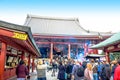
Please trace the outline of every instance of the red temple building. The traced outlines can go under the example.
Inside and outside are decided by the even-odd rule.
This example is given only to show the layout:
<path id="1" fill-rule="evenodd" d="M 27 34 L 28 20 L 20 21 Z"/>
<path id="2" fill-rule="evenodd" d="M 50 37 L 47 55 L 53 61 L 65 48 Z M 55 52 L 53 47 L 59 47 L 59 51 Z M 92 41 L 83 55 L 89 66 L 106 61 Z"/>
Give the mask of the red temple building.
<path id="1" fill-rule="evenodd" d="M 98 32 L 86 30 L 82 27 L 81 26 L 78 19 L 76 18 L 70 18 L 64 19 L 66 18 L 60 18 L 44 17 L 32 15 L 28 15 L 27 17 L 24 25 L 27 26 L 31 27 L 32 32 L 36 43 L 41 53 L 43 59 L 44 58 L 48 58 L 53 59 L 54 55 L 60 55 L 68 58 L 69 59 L 71 58 L 78 59 L 88 54 L 92 53 L 96 54 L 98 53 L 97 49 L 89 49 L 89 46 L 91 46 L 100 42 L 106 39 L 112 35 L 112 33 L 108 32 Z"/>
<path id="2" fill-rule="evenodd" d="M 25 60 L 25 62 L 28 67 L 29 73 L 30 71 L 30 64 L 32 64 L 32 72 L 34 68 L 34 60 L 35 58 L 40 56 L 40 53 L 37 46 L 36 45 L 31 32 L 30 27 L 18 25 L 2 21 L 0 21 L 0 80 L 13 80 L 10 78 L 12 78 L 16 76 L 16 67 L 19 63 L 20 60 Z"/>
<path id="3" fill-rule="evenodd" d="M 100 49 L 104 51 L 106 57 L 106 61 L 110 62 L 110 53 L 117 54 L 115 53 L 120 53 L 120 32 L 117 33 L 113 35 L 109 38 L 91 47 L 93 49 Z M 118 58 L 119 60 L 120 58 L 120 57 Z"/>

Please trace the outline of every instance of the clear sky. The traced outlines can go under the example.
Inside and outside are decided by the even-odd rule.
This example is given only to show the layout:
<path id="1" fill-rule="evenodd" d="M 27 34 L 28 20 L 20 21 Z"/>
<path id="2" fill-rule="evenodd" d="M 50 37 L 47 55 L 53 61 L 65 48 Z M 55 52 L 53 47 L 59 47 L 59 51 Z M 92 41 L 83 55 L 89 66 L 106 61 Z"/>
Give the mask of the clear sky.
<path id="1" fill-rule="evenodd" d="M 81 26 L 87 30 L 97 31 L 108 32 L 110 31 L 115 32 L 120 32 L 120 0 L 0 0 L 0 20 L 1 20 L 14 23 L 17 24 L 23 25 L 25 21 L 27 14 L 39 15 L 40 16 L 57 17 L 74 18 L 79 18 L 80 24 Z"/>

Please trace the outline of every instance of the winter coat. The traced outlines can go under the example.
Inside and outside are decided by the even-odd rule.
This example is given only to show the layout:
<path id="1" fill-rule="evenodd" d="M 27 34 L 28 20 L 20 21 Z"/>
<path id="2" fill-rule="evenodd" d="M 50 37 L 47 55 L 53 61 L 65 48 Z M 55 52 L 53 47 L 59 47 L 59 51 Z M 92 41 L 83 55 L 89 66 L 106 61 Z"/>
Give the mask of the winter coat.
<path id="1" fill-rule="evenodd" d="M 86 68 L 84 72 L 84 76 L 85 80 L 93 80 L 93 71 L 91 71 Z"/>
<path id="2" fill-rule="evenodd" d="M 108 64 L 104 64 L 102 67 L 101 75 L 101 79 L 104 80 L 110 79 L 111 74 L 110 65 Z"/>
<path id="3" fill-rule="evenodd" d="M 65 69 L 66 71 L 65 66 L 61 65 L 60 64 L 58 68 L 59 70 L 57 78 L 60 79 L 65 79 L 65 71 L 66 73 Z"/>
<path id="4" fill-rule="evenodd" d="M 42 78 L 46 77 L 46 72 L 47 66 L 43 64 L 41 65 L 37 65 L 37 76 L 38 78 Z"/>
<path id="5" fill-rule="evenodd" d="M 29 72 L 28 73 L 28 69 L 25 64 L 21 64 L 23 65 L 18 65 L 16 69 L 16 72 L 17 78 L 26 78 L 26 74 L 27 76 Z"/>
<path id="6" fill-rule="evenodd" d="M 114 80 L 120 80 L 120 65 L 116 67 L 114 74 Z"/>

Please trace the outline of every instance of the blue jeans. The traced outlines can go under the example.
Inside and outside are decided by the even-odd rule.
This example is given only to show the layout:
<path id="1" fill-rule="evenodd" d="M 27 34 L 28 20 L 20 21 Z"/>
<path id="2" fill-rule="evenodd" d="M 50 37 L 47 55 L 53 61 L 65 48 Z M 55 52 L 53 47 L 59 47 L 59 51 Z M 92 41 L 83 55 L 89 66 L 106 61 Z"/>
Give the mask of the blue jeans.
<path id="1" fill-rule="evenodd" d="M 44 78 L 38 78 L 38 80 L 46 80 L 46 77 L 42 77 Z"/>
<path id="2" fill-rule="evenodd" d="M 93 73 L 93 80 L 98 80 L 98 74 L 97 73 Z"/>
<path id="3" fill-rule="evenodd" d="M 17 80 L 25 80 L 25 78 L 17 78 Z"/>

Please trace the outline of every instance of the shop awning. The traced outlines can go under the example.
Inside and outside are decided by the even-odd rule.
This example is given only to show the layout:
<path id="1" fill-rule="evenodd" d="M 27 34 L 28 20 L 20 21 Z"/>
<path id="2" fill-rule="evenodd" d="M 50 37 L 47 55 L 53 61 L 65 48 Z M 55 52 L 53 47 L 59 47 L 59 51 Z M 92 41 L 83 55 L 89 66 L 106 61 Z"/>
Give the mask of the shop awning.
<path id="1" fill-rule="evenodd" d="M 99 43 L 89 48 L 98 49 L 103 48 L 110 45 L 120 42 L 120 32 L 115 34 L 114 35 L 107 39 L 102 42 Z"/>
<path id="2" fill-rule="evenodd" d="M 6 42 L 5 43 L 13 46 L 19 49 L 29 53 L 37 56 L 38 58 L 40 55 L 40 53 L 38 48 L 33 38 L 30 27 L 19 25 L 14 24 L 2 21 L 0 21 L 0 41 Z"/>
<path id="3" fill-rule="evenodd" d="M 105 55 L 97 54 L 87 54 L 89 55 L 85 56 L 85 58 L 96 58 L 105 57 Z"/>

